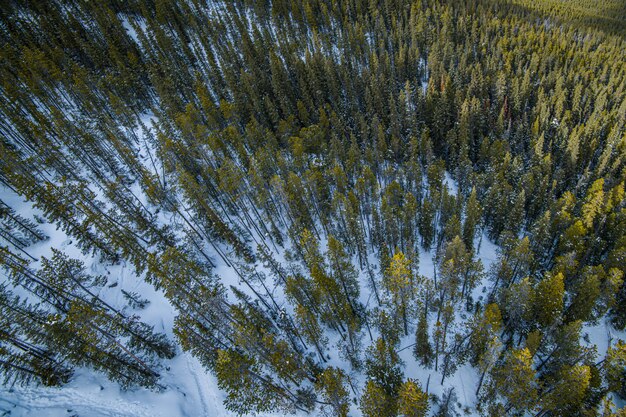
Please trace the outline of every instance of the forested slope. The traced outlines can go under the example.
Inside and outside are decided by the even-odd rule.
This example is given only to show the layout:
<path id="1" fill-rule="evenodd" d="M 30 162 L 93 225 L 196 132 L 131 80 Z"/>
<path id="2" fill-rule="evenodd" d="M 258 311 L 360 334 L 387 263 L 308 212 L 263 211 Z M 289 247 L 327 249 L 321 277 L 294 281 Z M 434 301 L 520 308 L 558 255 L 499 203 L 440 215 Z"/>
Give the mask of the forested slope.
<path id="1" fill-rule="evenodd" d="M 626 45 L 621 1 L 603 1 L 592 9 L 584 2 L 386 0 L 228 1 L 3 1 L 0 10 L 0 263 L 5 271 L 1 292 L 0 369 L 8 384 L 66 385 L 77 366 L 95 369 L 125 388 L 140 386 L 159 391 L 171 390 L 161 376 L 181 349 L 190 353 L 217 378 L 227 409 L 239 414 L 265 412 L 323 412 L 332 415 L 396 416 L 457 415 L 460 405 L 474 415 L 613 416 L 626 396 L 626 343 L 593 339 L 599 332 L 622 335 L 626 324 L 626 202 Z M 136 315 L 108 302 L 109 282 L 51 244 L 48 257 L 38 256 L 48 225 L 56 225 L 84 254 L 111 268 L 123 264 L 165 296 L 177 313 L 171 340 Z M 46 217 L 35 219 L 10 207 L 17 193 Z M 144 294 L 124 293 L 129 305 L 139 310 Z M 473 397 L 459 400 L 455 377 Z"/>

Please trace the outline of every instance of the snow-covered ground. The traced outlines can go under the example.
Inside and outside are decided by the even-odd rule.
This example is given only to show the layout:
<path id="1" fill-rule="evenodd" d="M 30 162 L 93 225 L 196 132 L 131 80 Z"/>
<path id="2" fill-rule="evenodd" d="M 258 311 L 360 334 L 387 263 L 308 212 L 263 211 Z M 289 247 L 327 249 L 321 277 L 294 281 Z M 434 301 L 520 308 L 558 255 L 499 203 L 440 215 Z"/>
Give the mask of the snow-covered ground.
<path id="1" fill-rule="evenodd" d="M 223 417 L 234 415 L 223 407 L 224 394 L 218 388 L 216 378 L 205 371 L 195 357 L 180 351 L 173 360 L 164 361 L 161 381 L 165 388 L 158 392 L 142 389 L 122 390 L 118 384 L 108 381 L 104 375 L 88 369 L 78 369 L 70 383 L 62 388 L 30 387 L 0 387 L 0 416 L 23 417 L 50 417 L 73 416 L 89 417 L 104 416 L 116 417 L 120 416 L 137 417 L 142 416 L 185 417 L 200 416 Z M 107 283 L 99 294 L 103 299 L 117 308 L 140 315 L 142 320 L 174 339 L 172 329 L 176 311 L 160 291 L 156 290 L 135 273 L 133 267 L 123 262 L 117 265 L 105 265 L 90 255 L 84 255 L 63 232 L 44 222 L 40 227 L 51 239 L 29 247 L 29 253 L 36 258 L 51 257 L 51 248 L 60 249 L 73 258 L 81 258 L 90 274 L 107 276 Z M 468 364 L 464 364 L 441 385 L 442 373 L 418 366 L 413 356 L 414 335 L 410 334 L 401 340 L 399 354 L 405 365 L 405 377 L 419 380 L 429 393 L 441 396 L 446 390 L 453 388 L 458 400 L 467 411 L 466 415 L 478 415 L 473 412 L 476 401 L 476 388 L 479 378 L 478 372 Z M 605 322 L 592 326 L 586 325 L 583 332 L 589 334 L 590 344 L 597 345 L 598 357 L 603 357 L 612 339 L 625 337 L 624 333 L 612 334 Z M 0 188 L 0 197 L 21 215 L 30 219 L 42 216 L 31 204 L 9 190 Z M 480 240 L 479 257 L 486 272 L 497 257 L 497 248 L 484 234 Z M 137 293 L 151 301 L 145 309 L 131 311 L 122 294 L 121 289 Z M 245 290 L 232 268 L 220 263 L 214 271 L 226 286 L 233 284 Z M 422 251 L 419 255 L 419 274 L 433 278 L 435 267 L 433 252 Z M 329 334 L 329 364 L 346 369 L 351 367 L 337 353 L 338 336 Z M 366 271 L 361 271 L 361 301 L 373 308 L 375 301 L 368 288 Z M 357 400 L 365 383 L 365 374 L 354 372 L 350 374 L 355 392 L 350 392 L 351 399 Z M 480 300 L 489 290 L 491 285 L 486 277 L 473 291 L 474 300 Z M 466 318 L 459 311 L 450 330 L 450 339 L 454 331 L 461 331 Z M 454 193 L 456 187 L 450 176 L 446 174 L 445 183 Z M 355 400 L 351 407 L 351 416 L 361 415 Z M 364 348 L 371 343 L 368 331 L 363 331 Z M 429 318 L 431 333 L 436 319 L 432 313 Z M 279 290 L 276 298 L 281 305 L 285 301 Z M 284 253 L 276 253 L 277 260 L 284 262 Z M 376 256 L 370 255 L 370 264 L 377 265 Z M 319 249 L 326 250 L 326 242 L 321 240 Z M 40 262 L 32 262 L 31 266 L 36 269 Z M 373 338 L 377 338 L 377 331 L 372 327 Z M 256 265 L 260 270 L 264 270 L 263 265 Z"/>
<path id="2" fill-rule="evenodd" d="M 166 390 L 156 392 L 140 388 L 129 390 L 121 390 L 118 384 L 108 381 L 104 375 L 88 369 L 78 369 L 69 385 L 59 388 L 33 387 L 0 387 L 0 415 L 27 417 L 94 416 L 152 416 L 175 417 L 200 416 L 224 417 L 234 415 L 225 409 L 222 403 L 224 396 L 217 386 L 216 378 L 205 371 L 196 359 L 187 353 L 180 352 L 172 361 L 165 361 L 161 379 Z M 51 224 L 43 223 L 40 227 L 51 239 L 29 247 L 29 254 L 38 259 L 51 256 L 51 248 L 59 248 L 72 258 L 82 259 L 90 274 L 107 276 L 107 282 L 99 295 L 115 307 L 130 312 L 121 290 L 137 293 L 151 301 L 145 309 L 131 312 L 141 316 L 142 320 L 174 339 L 172 329 L 176 311 L 160 291 L 156 291 L 140 277 L 136 275 L 132 266 L 122 262 L 118 265 L 105 265 L 89 254 L 84 255 L 64 233 Z M 478 376 L 470 366 L 460 368 L 458 372 L 447 380 L 443 388 L 439 383 L 442 374 L 414 366 L 415 360 L 410 347 L 399 352 L 406 365 L 406 376 L 421 381 L 425 388 L 430 376 L 429 391 L 434 394 L 441 394 L 445 388 L 456 387 L 459 398 L 464 404 L 471 404 L 475 401 L 474 388 Z M 22 216 L 32 219 L 42 214 L 9 189 L 1 189 L 0 196 Z M 434 271 L 432 252 L 421 252 L 418 271 L 425 276 L 432 276 Z M 239 283 L 232 269 L 220 263 L 215 271 L 226 285 Z M 331 358 L 329 364 L 349 369 L 349 365 L 334 352 L 338 338 L 330 334 L 329 353 Z M 484 238 L 480 255 L 486 267 L 495 257 L 495 247 Z M 364 374 L 353 373 L 351 377 L 358 397 L 365 381 Z M 362 273 L 362 301 L 374 304 L 365 285 L 366 275 Z M 402 339 L 401 347 L 413 344 L 413 334 Z M 357 405 L 352 404 L 351 415 L 360 415 Z M 364 346 L 370 345 L 369 335 L 364 335 Z M 321 240 L 320 247 L 324 251 L 327 242 Z M 40 262 L 33 262 L 30 267 L 37 268 Z M 446 182 L 452 188 L 451 178 L 446 178 Z M 282 254 L 277 254 L 282 262 Z M 372 263 L 377 262 L 372 255 Z"/>
<path id="3" fill-rule="evenodd" d="M 163 391 L 157 392 L 141 388 L 122 391 L 119 384 L 108 381 L 104 375 L 88 369 L 77 369 L 70 383 L 60 388 L 9 386 L 0 386 L 0 416 L 23 417 L 57 417 L 66 416 L 97 417 L 101 416 L 114 417 L 194 417 L 199 416 L 224 417 L 234 415 L 223 407 L 223 393 L 218 389 L 215 377 L 205 371 L 198 361 L 188 353 L 180 352 L 174 359 L 164 362 L 161 383 L 166 387 Z M 132 311 L 133 314 L 139 314 L 144 322 L 154 326 L 155 331 L 165 333 L 174 341 L 172 329 L 176 312 L 162 292 L 157 291 L 134 272 L 133 267 L 122 262 L 118 265 L 104 265 L 89 255 L 84 255 L 61 230 L 57 230 L 53 225 L 44 223 L 40 227 L 51 239 L 29 247 L 29 253 L 36 258 L 51 257 L 51 248 L 60 249 L 72 258 L 81 259 L 90 273 L 94 275 L 105 275 L 108 281 L 99 295 L 114 307 L 130 312 L 121 290 L 137 293 L 150 300 L 150 304 L 143 310 Z M 21 215 L 30 219 L 42 214 L 10 190 L 0 188 L 0 197 Z M 40 262 L 33 262 L 30 267 L 37 268 Z M 0 272 L 0 281 L 5 280 L 5 274 Z M 221 271 L 222 275 L 228 271 Z"/>

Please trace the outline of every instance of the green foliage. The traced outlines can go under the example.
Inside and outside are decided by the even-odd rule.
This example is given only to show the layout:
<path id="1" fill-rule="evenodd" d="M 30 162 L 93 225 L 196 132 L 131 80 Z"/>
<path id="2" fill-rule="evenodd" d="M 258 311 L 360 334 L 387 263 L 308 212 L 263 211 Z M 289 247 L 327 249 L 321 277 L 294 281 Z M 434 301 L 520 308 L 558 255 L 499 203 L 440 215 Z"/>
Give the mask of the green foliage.
<path id="1" fill-rule="evenodd" d="M 317 383 L 316 384 L 316 388 L 321 391 L 323 400 L 330 405 L 334 415 L 341 417 L 347 417 L 349 410 L 349 403 L 348 392 L 345 386 L 344 380 L 346 379 L 346 375 L 341 369 L 329 367 L 321 374 Z"/>
<path id="2" fill-rule="evenodd" d="M 359 406 L 364 416 L 369 417 L 375 417 L 379 416 L 384 417 L 391 417 L 395 416 L 396 405 L 394 398 L 389 395 L 385 389 L 372 380 L 368 380 L 360 400 Z"/>
<path id="3" fill-rule="evenodd" d="M 589 366 L 574 366 L 562 368 L 556 376 L 557 381 L 555 387 L 543 398 L 542 405 L 543 409 L 558 415 L 568 415 L 583 408 L 583 402 L 589 388 L 591 374 Z"/>
<path id="4" fill-rule="evenodd" d="M 366 354 L 365 366 L 367 376 L 375 383 L 376 389 L 381 388 L 389 398 L 395 398 L 402 381 L 402 372 L 400 368 L 401 361 L 393 345 L 389 344 L 379 337 L 375 343 L 367 349 Z"/>
<path id="5" fill-rule="evenodd" d="M 388 267 L 385 271 L 383 281 L 384 286 L 390 297 L 389 304 L 393 311 L 392 316 L 402 318 L 405 334 L 408 334 L 408 323 L 409 317 L 413 316 L 410 306 L 414 301 L 416 296 L 418 285 L 418 277 L 414 276 L 411 266 L 411 260 L 406 257 L 403 252 L 396 252 L 391 259 Z"/>
<path id="6" fill-rule="evenodd" d="M 519 411 L 527 411 L 534 407 L 538 397 L 537 384 L 534 378 L 535 374 L 532 368 L 532 358 L 530 352 L 527 348 L 510 350 L 505 357 L 502 363 L 495 367 L 492 372 L 493 384 L 497 391 L 506 401 L 507 409 L 513 409 Z"/>
<path id="7" fill-rule="evenodd" d="M 413 352 L 415 357 L 423 366 L 427 367 L 431 367 L 433 358 L 433 352 L 431 344 L 429 340 L 428 327 L 425 316 L 420 316 L 417 327 L 415 336 L 416 340 L 415 345 Z"/>
<path id="8" fill-rule="evenodd" d="M 471 362 L 475 365 L 482 363 L 486 364 L 494 361 L 486 357 L 494 355 L 493 348 L 489 348 L 489 344 L 497 344 L 494 340 L 500 335 L 502 324 L 502 319 L 500 310 L 497 304 L 488 304 L 481 316 L 476 317 L 471 324 L 471 332 L 469 340 L 470 348 L 472 352 Z"/>
<path id="9" fill-rule="evenodd" d="M 284 409 L 284 392 L 259 374 L 260 370 L 255 360 L 233 350 L 219 350 L 215 367 L 215 371 L 218 381 L 218 386 L 226 391 L 227 397 L 225 404 L 228 409 L 241 415 L 253 412 L 262 412 L 277 409 Z"/>
<path id="10" fill-rule="evenodd" d="M 422 391 L 419 382 L 409 379 L 401 385 L 398 396 L 398 414 L 404 417 L 425 417 L 429 411 L 428 396 L 424 391 Z"/>
<path id="11" fill-rule="evenodd" d="M 563 274 L 558 273 L 554 275 L 548 275 L 541 280 L 535 289 L 534 296 L 534 310 L 536 313 L 536 321 L 542 326 L 547 327 L 554 324 L 560 318 L 564 305 L 564 279 Z"/>
<path id="12" fill-rule="evenodd" d="M 216 374 L 234 412 L 311 410 L 316 403 L 314 388 L 334 415 L 347 414 L 347 374 L 361 371 L 363 341 L 372 340 L 364 358 L 368 381 L 359 405 L 365 415 L 423 415 L 428 405 L 415 381 L 404 381 L 396 349 L 415 324 L 415 357 L 424 366 L 441 366 L 444 379 L 468 358 L 485 382 L 483 411 L 495 415 L 535 412 L 553 415 L 584 415 L 598 406 L 604 393 L 592 364 L 593 352 L 579 343 L 582 322 L 600 323 L 607 314 L 620 329 L 626 325 L 626 212 L 624 194 L 626 71 L 622 0 L 390 1 L 219 1 L 212 7 L 199 7 L 195 1 L 66 2 L 52 1 L 4 2 L 0 15 L 0 181 L 3 189 L 29 200 L 81 250 L 113 263 L 125 262 L 163 293 L 178 312 L 173 330 L 182 346 Z M 102 370 L 125 385 L 157 386 L 158 360 L 174 356 L 174 346 L 148 326 L 105 303 L 99 296 L 106 279 L 88 274 L 83 265 L 55 250 L 36 273 L 24 261 L 46 236 L 3 196 L 0 206 L 0 263 L 9 271 L 8 291 L 16 286 L 44 304 L 11 311 L 7 294 L 0 357 L 8 379 L 60 384 L 69 377 L 69 363 L 56 364 L 57 356 Z M 477 249 L 485 243 L 484 234 L 500 246 L 487 283 Z M 619 391 L 619 355 L 612 349 L 603 371 L 612 390 Z M 224 288 L 213 268 L 224 268 L 240 278 L 239 286 Z M 426 279 L 418 274 L 418 260 L 431 255 L 437 269 Z M 440 404 L 440 415 L 453 414 L 454 391 L 447 391 Z M 337 351 L 353 369 L 324 368 Z M 142 294 L 122 293 L 135 308 L 146 304 Z M 56 322 L 36 331 L 36 314 Z M 365 279 L 372 294 L 368 300 L 360 286 Z M 328 339 L 338 339 L 338 349 L 328 349 Z"/>
<path id="13" fill-rule="evenodd" d="M 608 380 L 609 389 L 619 394 L 623 399 L 626 393 L 626 388 L 624 383 L 626 370 L 626 345 L 623 341 L 619 340 L 614 346 L 610 346 L 607 352 L 605 369 L 607 382 Z"/>

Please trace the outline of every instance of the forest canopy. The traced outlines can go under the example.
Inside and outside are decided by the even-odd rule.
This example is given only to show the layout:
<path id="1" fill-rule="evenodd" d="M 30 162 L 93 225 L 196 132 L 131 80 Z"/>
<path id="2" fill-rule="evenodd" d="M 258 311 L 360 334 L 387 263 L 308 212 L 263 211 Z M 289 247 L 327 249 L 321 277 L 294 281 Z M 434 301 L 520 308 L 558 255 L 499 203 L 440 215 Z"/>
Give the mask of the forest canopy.
<path id="1" fill-rule="evenodd" d="M 194 356 L 217 380 L 227 409 L 238 414 L 313 412 L 336 416 L 455 416 L 462 411 L 487 416 L 623 416 L 626 397 L 626 289 L 626 5 L 623 0 L 410 0 L 239 0 L 19 1 L 0 1 L 0 302 L 0 374 L 6 384 L 64 386 L 78 367 L 88 367 L 127 388 L 140 386 L 163 392 L 162 372 L 180 351 Z M 142 294 L 115 288 L 84 264 L 88 258 L 105 267 L 124 263 L 165 297 L 177 313 L 170 336 L 156 330 L 140 313 L 151 302 Z M 52 224 L 82 252 L 80 259 L 71 257 L 42 230 Z M 40 215 L 23 214 L 10 195 L 26 200 Z M 455 378 L 464 380 L 471 399 L 459 399 Z M 46 246 L 50 255 L 37 257 L 34 250 Z M 104 296 L 112 291 L 124 306 Z"/>

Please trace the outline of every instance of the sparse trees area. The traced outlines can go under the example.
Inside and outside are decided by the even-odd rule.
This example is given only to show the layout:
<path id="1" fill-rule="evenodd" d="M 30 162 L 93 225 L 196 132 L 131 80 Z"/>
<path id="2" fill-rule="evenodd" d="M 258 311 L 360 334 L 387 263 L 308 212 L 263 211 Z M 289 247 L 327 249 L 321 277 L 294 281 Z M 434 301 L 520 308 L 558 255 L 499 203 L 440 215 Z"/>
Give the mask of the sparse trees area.
<path id="1" fill-rule="evenodd" d="M 40 225 L 54 225 L 70 238 L 79 250 L 106 266 L 126 262 L 136 274 L 162 292 L 177 312 L 173 330 L 177 344 L 216 376 L 228 409 L 239 414 L 320 410 L 329 415 L 399 416 L 456 415 L 456 392 L 445 384 L 462 368 L 475 373 L 476 412 L 486 416 L 618 416 L 613 399 L 626 399 L 624 342 L 615 337 L 602 352 L 585 336 L 588 326 L 605 326 L 617 335 L 626 329 L 626 76 L 624 14 L 618 0 L 602 0 L 593 11 L 585 1 L 452 0 L 160 1 L 4 1 L 0 11 L 0 307 L 0 373 L 6 383 L 65 384 L 77 366 L 99 370 L 123 387 L 142 386 L 161 390 L 159 369 L 176 354 L 175 343 L 103 297 L 106 281 L 55 246 L 38 258 L 39 248 L 52 244 Z M 144 295 L 121 290 L 119 295 L 138 311 L 149 303 Z M 32 203 L 38 219 L 17 210 L 17 197 Z M 438 383 L 440 396 L 428 393 Z M 494 243 L 498 251 L 484 255 Z"/>

